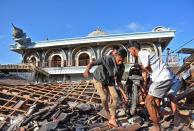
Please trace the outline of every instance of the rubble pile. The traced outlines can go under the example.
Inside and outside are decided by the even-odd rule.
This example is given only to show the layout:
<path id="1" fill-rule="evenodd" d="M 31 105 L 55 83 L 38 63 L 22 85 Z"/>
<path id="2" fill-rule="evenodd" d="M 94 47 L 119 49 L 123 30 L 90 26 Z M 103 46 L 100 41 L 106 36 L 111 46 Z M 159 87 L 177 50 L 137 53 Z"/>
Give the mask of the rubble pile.
<path id="1" fill-rule="evenodd" d="M 16 86 L 6 85 L 0 84 L 0 121 L 1 119 L 0 130 L 4 125 L 9 125 L 12 120 L 13 116 L 14 118 L 16 117 L 21 114 L 21 115 L 28 114 L 29 109 L 35 105 L 42 105 L 40 109 L 44 108 L 50 108 L 46 110 L 48 111 L 52 106 L 53 105 L 55 105 L 57 100 L 60 98 L 69 99 L 75 103 L 80 102 L 95 105 L 99 105 L 100 101 L 100 100 L 92 83 L 88 82 L 81 82 L 77 83 L 69 83 L 59 84 L 29 85 L 23 85 L 25 86 L 20 85 Z M 36 109 L 35 113 L 36 112 L 40 112 Z M 58 105 L 57 108 L 59 108 Z"/>
<path id="2" fill-rule="evenodd" d="M 38 104 L 36 105 L 32 105 L 29 109 L 25 115 L 21 115 L 21 114 L 11 119 L 10 127 L 6 127 L 8 131 L 16 130 L 22 128 L 30 130 L 46 131 L 49 130 L 61 130 L 65 131 L 74 130 L 89 130 L 89 125 L 93 123 L 98 123 L 103 121 L 97 117 L 96 116 L 97 112 L 101 109 L 100 106 L 94 106 L 94 105 L 77 102 L 73 102 L 66 100 L 68 99 L 61 98 L 56 101 L 56 104 L 52 105 L 46 105 L 48 106 Z M 4 129 L 6 128 L 5 126 Z"/>
<path id="3" fill-rule="evenodd" d="M 144 105 L 139 105 L 136 112 L 133 116 L 128 113 L 128 108 L 126 104 L 122 102 L 122 97 L 118 102 L 118 107 L 116 116 L 119 127 L 111 127 L 107 125 L 108 119 L 105 112 L 100 104 L 100 97 L 96 94 L 96 90 L 92 82 L 81 81 L 83 82 L 75 83 L 51 84 L 25 85 L 11 86 L 0 84 L 0 130 L 6 131 L 19 130 L 49 131 L 53 130 L 60 131 L 72 130 L 77 131 L 86 131 L 88 130 L 93 131 L 100 130 L 104 131 L 109 130 L 119 130 L 134 131 L 132 130 L 145 131 L 151 129 L 153 124 L 149 117 L 148 113 Z M 192 108 L 186 109 L 188 110 L 182 109 L 180 110 L 181 118 L 181 123 L 179 127 L 174 127 L 173 122 L 173 117 L 171 109 L 169 107 L 171 106 L 162 106 L 160 109 L 167 113 L 161 117 L 160 124 L 163 130 L 183 130 L 191 130 L 193 125 L 194 116 L 194 112 Z M 188 93 L 183 92 L 176 98 L 181 100 L 187 96 Z M 193 91 L 191 86 L 189 95 Z M 185 104 L 181 101 L 178 102 L 184 105 Z M 193 106 L 189 103 L 189 107 Z"/>
<path id="4" fill-rule="evenodd" d="M 0 73 L 0 82 L 1 84 L 12 85 L 26 85 L 30 83 L 26 80 L 22 78 L 15 75 L 12 75 Z"/>

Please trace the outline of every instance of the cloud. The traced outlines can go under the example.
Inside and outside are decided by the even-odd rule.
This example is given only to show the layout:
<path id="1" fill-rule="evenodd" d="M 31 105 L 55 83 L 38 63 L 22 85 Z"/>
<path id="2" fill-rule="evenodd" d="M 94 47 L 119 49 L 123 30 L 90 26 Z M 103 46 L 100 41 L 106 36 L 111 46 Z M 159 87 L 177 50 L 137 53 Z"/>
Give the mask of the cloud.
<path id="1" fill-rule="evenodd" d="M 143 32 L 144 32 L 147 31 L 145 32 L 150 31 L 154 28 L 156 27 L 154 27 L 150 24 L 142 25 L 135 22 L 132 22 L 128 24 L 127 23 L 126 28 L 127 28 L 132 31 Z"/>
<path id="2" fill-rule="evenodd" d="M 136 31 L 139 27 L 139 25 L 137 23 L 133 22 L 131 23 L 129 23 L 126 27 L 130 29 L 131 30 Z"/>
<path id="3" fill-rule="evenodd" d="M 139 24 L 135 22 L 130 22 L 132 23 L 129 23 L 120 27 L 119 27 L 116 29 L 107 30 L 108 33 L 113 34 L 125 33 L 134 32 L 141 32 L 150 31 L 154 28 L 151 24 L 143 25 Z"/>

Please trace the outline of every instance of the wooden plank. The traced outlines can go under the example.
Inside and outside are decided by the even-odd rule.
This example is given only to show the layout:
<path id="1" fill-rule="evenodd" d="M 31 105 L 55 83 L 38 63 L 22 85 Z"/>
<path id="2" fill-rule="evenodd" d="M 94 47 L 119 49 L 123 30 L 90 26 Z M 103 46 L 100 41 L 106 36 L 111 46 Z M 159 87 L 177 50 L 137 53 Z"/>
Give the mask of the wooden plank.
<path id="1" fill-rule="evenodd" d="M 3 108 L 6 109 L 7 109 L 11 111 L 24 112 L 22 113 L 26 112 L 26 111 L 18 109 L 14 109 L 10 107 L 2 106 L 0 106 L 2 110 Z"/>
<path id="2" fill-rule="evenodd" d="M 19 101 L 13 108 L 15 109 L 19 109 L 25 102 L 26 101 L 20 100 Z"/>
<path id="3" fill-rule="evenodd" d="M 79 94 L 78 98 L 79 100 L 81 96 L 87 87 L 86 85 L 85 87 L 82 91 L 80 95 Z M 77 101 L 77 100 L 76 99 L 76 101 Z"/>
<path id="4" fill-rule="evenodd" d="M 33 101 L 37 101 L 41 103 L 52 104 L 56 104 L 53 102 L 46 102 L 41 100 L 37 100 L 32 98 L 24 98 L 23 96 L 11 94 L 12 93 L 2 93 L 6 95 L 14 96 L 18 97 L 22 99 L 27 99 Z"/>

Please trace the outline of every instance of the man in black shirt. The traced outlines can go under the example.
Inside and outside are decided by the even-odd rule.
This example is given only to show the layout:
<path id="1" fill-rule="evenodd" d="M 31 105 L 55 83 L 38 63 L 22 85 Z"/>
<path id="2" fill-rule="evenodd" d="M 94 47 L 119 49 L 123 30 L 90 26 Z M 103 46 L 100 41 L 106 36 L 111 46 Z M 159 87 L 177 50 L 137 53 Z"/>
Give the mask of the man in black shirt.
<path id="1" fill-rule="evenodd" d="M 112 50 L 111 55 L 113 55 L 117 54 L 118 51 L 120 47 L 116 45 L 114 46 L 113 47 L 113 52 Z"/>
<path id="2" fill-rule="evenodd" d="M 121 82 L 122 76 L 124 72 L 125 68 L 123 62 L 127 54 L 126 50 L 122 49 L 119 49 L 117 53 L 118 54 L 113 55 L 105 56 L 98 59 L 97 61 L 89 63 L 83 75 L 87 78 L 88 77 L 88 73 L 91 68 L 96 65 L 98 65 L 98 66 L 95 70 L 93 75 L 94 77 L 94 84 L 97 89 L 97 93 L 98 93 L 101 99 L 102 104 L 106 111 L 108 116 L 110 116 L 109 123 L 110 125 L 117 126 L 116 120 L 115 115 L 116 117 L 116 108 L 118 96 L 117 92 L 115 88 L 115 79 L 117 83 L 117 84 L 120 88 L 120 90 L 126 102 L 128 101 L 127 97 L 123 89 L 123 86 Z M 111 96 L 113 101 L 111 105 L 111 109 L 109 112 L 107 97 L 104 91 L 104 90 L 108 90 Z"/>

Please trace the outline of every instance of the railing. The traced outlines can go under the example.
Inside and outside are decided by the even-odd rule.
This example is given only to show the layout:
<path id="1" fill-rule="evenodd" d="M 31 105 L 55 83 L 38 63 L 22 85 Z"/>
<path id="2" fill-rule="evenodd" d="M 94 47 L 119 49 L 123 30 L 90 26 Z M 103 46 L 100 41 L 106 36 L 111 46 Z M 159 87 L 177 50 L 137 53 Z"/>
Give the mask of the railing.
<path id="1" fill-rule="evenodd" d="M 51 63 L 51 67 L 61 67 L 62 65 L 61 61 L 52 61 Z"/>
<path id="2" fill-rule="evenodd" d="M 34 63 L 30 63 L 36 66 L 44 68 L 55 67 L 67 67 L 67 61 L 65 60 L 66 61 L 61 62 L 63 61 L 50 61 L 42 62 Z M 72 62 L 72 66 L 87 66 L 89 64 L 90 60 L 88 59 L 84 60 L 79 60 L 78 64 L 77 65 L 74 59 Z"/>
<path id="3" fill-rule="evenodd" d="M 13 64 L 7 65 L 0 65 L 0 69 L 3 70 L 9 70 L 7 71 L 12 70 L 17 70 L 15 71 L 22 70 L 28 70 L 32 71 L 35 70 L 48 76 L 49 74 L 43 70 L 39 67 L 36 66 L 31 63 L 24 63 L 20 65 L 11 65 Z"/>
<path id="4" fill-rule="evenodd" d="M 78 62 L 75 60 L 73 60 L 71 65 L 67 65 L 67 61 L 65 59 L 62 63 L 62 61 L 49 61 L 34 63 L 24 63 L 27 64 L 32 64 L 36 66 L 37 67 L 45 68 L 60 67 L 67 67 L 82 66 L 87 66 L 89 64 L 90 60 L 91 59 L 87 59 L 83 60 L 79 60 Z M 129 62 L 125 61 L 124 64 L 135 64 L 130 62 Z M 91 60 L 94 61 L 95 61 L 95 59 Z"/>
<path id="5" fill-rule="evenodd" d="M 79 60 L 77 65 L 75 60 L 72 61 L 72 66 L 87 66 L 89 64 L 90 60 L 88 59 L 84 59 L 86 60 Z"/>
<path id="6" fill-rule="evenodd" d="M 64 62 L 58 61 L 48 61 L 44 62 L 32 63 L 24 63 L 28 65 L 29 64 L 31 64 L 37 67 L 44 68 L 60 67 L 72 67 L 83 66 L 87 66 L 89 64 L 90 60 L 88 59 L 84 60 L 79 60 L 78 63 L 74 60 L 72 61 L 72 65 L 67 65 L 67 61 L 65 60 Z M 126 62 L 125 60 L 124 64 L 133 64 L 135 63 Z"/>
<path id="7" fill-rule="evenodd" d="M 178 55 L 172 55 L 166 56 L 168 55 L 162 55 L 162 59 L 167 65 L 172 66 L 178 66 L 179 65 L 180 59 L 179 60 Z"/>
<path id="8" fill-rule="evenodd" d="M 66 61 L 65 59 L 65 61 L 61 62 L 63 61 L 49 61 L 43 62 L 39 65 L 42 65 L 40 66 L 44 68 L 53 67 L 66 67 L 67 66 Z"/>
<path id="9" fill-rule="evenodd" d="M 89 63 L 90 62 L 89 59 L 85 59 L 87 60 L 79 60 L 79 65 L 77 66 L 87 66 Z"/>

